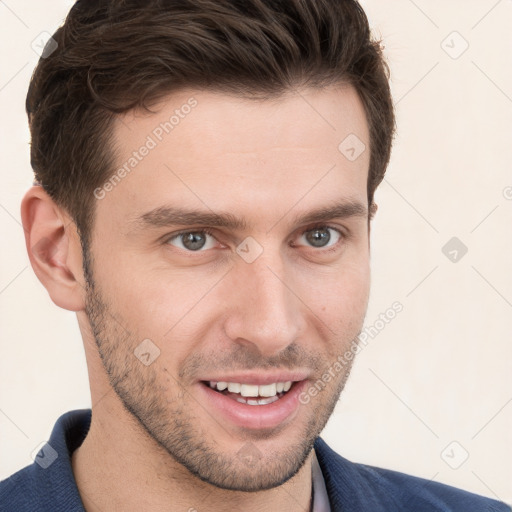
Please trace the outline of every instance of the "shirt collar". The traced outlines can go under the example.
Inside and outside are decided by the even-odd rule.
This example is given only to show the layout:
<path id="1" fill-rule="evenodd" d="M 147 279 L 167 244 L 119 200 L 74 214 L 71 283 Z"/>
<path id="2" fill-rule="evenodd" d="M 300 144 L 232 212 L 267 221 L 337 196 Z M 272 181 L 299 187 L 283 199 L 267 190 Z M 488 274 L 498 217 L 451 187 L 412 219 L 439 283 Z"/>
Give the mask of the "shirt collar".
<path id="1" fill-rule="evenodd" d="M 315 450 L 313 450 L 312 467 L 313 502 L 312 512 L 331 512 L 330 504 L 322 471 L 317 459 Z"/>

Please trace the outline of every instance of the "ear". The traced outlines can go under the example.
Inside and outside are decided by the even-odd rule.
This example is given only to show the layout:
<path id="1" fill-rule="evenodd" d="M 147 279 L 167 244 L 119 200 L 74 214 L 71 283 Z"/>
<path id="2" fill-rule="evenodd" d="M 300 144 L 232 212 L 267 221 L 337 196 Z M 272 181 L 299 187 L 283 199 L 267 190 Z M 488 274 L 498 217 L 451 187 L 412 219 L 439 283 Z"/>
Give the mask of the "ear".
<path id="1" fill-rule="evenodd" d="M 372 202 L 369 208 L 368 227 L 368 245 L 370 248 L 370 244 L 371 224 L 372 219 L 373 221 L 374 216 L 377 212 L 378 206 L 375 202 Z"/>
<path id="2" fill-rule="evenodd" d="M 377 211 L 378 207 L 378 205 L 374 202 L 372 202 L 369 209 L 369 221 L 373 220 L 373 218 Z"/>
<path id="3" fill-rule="evenodd" d="M 33 269 L 38 278 L 47 290 L 52 301 L 59 307 L 72 311 L 79 311 L 85 308 L 85 289 L 82 266 L 82 254 L 79 236 L 75 225 L 71 218 L 52 199 L 41 186 L 33 186 L 26 193 L 21 204 L 21 216 L 25 237 L 27 251 Z"/>

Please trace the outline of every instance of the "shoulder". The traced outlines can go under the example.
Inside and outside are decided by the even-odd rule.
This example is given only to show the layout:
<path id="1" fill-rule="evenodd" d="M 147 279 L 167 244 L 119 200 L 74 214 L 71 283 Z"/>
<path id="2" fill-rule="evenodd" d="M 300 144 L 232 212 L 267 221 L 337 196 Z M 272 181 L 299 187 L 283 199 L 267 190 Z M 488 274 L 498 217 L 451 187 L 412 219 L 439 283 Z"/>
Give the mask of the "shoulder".
<path id="1" fill-rule="evenodd" d="M 33 490 L 37 483 L 33 473 L 33 466 L 27 466 L 4 480 L 0 482 L 0 509 L 7 512 L 14 511 L 25 511 L 38 510 L 39 504 L 37 501 L 37 496 Z"/>
<path id="2" fill-rule="evenodd" d="M 350 503 L 350 511 L 364 510 L 381 511 L 393 510 L 397 512 L 415 510 L 415 512 L 431 511 L 450 512 L 511 512 L 511 508 L 503 503 L 443 484 L 399 472 L 351 462 L 342 457 L 329 447 L 322 439 L 318 438 L 315 444 L 315 450 L 326 484 L 329 497 L 335 510 L 342 509 Z"/>
<path id="3" fill-rule="evenodd" d="M 90 424 L 91 410 L 77 410 L 63 414 L 57 421 L 48 442 L 43 445 L 36 455 L 33 463 L 0 482 L 0 511 L 5 512 L 21 512 L 37 510 L 39 512 L 83 512 L 83 507 L 72 471 L 71 458 L 72 452 L 83 442 Z"/>

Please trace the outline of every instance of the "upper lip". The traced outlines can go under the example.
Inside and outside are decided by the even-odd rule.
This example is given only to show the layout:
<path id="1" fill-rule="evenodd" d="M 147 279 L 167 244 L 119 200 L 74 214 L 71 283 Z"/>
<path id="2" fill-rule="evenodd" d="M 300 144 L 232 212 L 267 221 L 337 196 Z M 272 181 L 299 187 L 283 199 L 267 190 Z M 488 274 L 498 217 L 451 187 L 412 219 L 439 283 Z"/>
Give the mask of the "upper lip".
<path id="1" fill-rule="evenodd" d="M 260 371 L 254 371 L 235 374 L 229 374 L 215 375 L 199 379 L 201 381 L 230 382 L 244 384 L 265 385 L 275 383 L 292 381 L 302 381 L 309 377 L 310 372 L 302 370 L 295 371 L 281 371 L 269 373 L 263 373 Z"/>

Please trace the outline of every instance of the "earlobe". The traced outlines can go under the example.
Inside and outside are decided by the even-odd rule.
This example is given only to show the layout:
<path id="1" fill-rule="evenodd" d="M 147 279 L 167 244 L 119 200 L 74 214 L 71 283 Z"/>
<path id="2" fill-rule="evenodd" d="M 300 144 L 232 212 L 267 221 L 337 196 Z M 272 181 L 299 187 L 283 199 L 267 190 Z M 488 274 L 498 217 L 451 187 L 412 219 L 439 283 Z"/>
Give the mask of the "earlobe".
<path id="1" fill-rule="evenodd" d="M 368 225 L 368 247 L 370 250 L 370 246 L 371 236 L 370 238 L 371 232 L 371 221 L 372 221 L 375 214 L 377 212 L 378 206 L 375 202 L 372 202 L 369 208 Z"/>
<path id="2" fill-rule="evenodd" d="M 374 202 L 372 202 L 369 209 L 370 211 L 369 220 L 372 220 L 377 211 L 378 207 L 378 205 Z"/>
<path id="3" fill-rule="evenodd" d="M 69 217 L 51 198 L 41 186 L 33 186 L 26 193 L 21 204 L 21 215 L 28 255 L 33 269 L 38 278 L 47 290 L 53 302 L 60 307 L 72 311 L 79 311 L 84 309 L 85 294 L 82 267 L 82 259 L 80 242 L 75 225 Z"/>

